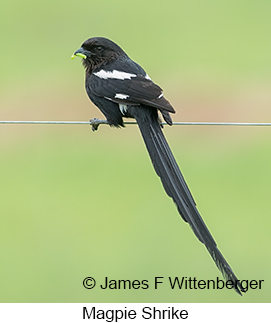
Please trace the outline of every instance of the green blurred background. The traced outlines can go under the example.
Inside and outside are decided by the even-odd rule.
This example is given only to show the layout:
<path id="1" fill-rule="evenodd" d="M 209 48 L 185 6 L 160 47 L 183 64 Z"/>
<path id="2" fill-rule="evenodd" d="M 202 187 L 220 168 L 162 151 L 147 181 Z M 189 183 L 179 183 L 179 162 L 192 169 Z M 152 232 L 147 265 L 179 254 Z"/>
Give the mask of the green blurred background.
<path id="1" fill-rule="evenodd" d="M 270 242 L 271 133 L 269 128 L 177 126 L 165 128 L 165 134 L 197 202 L 200 211 L 224 255 L 240 279 L 264 279 L 263 290 L 250 290 L 243 298 L 229 290 L 172 290 L 165 284 L 155 291 L 152 284 L 155 276 L 190 276 L 199 279 L 212 279 L 221 276 L 203 245 L 196 239 L 188 225 L 181 220 L 172 201 L 166 195 L 159 180 L 153 170 L 137 127 L 131 126 L 118 130 L 103 126 L 94 134 L 88 126 L 0 125 L 0 184 L 1 201 L 0 206 L 0 302 L 271 302 L 270 273 L 271 269 Z M 3 1 L 0 5 L 1 55 L 0 66 L 0 120 L 87 120 L 91 117 L 103 117 L 89 101 L 84 90 L 84 72 L 79 59 L 71 61 L 70 56 L 88 37 L 105 36 L 119 43 L 131 57 L 142 65 L 155 82 L 162 86 L 166 96 L 176 109 L 175 121 L 271 122 L 271 84 L 270 1 L 231 0 L 223 1 L 178 0 L 160 1 L 58 1 Z M 147 290 L 85 290 L 81 281 L 91 275 L 101 284 L 106 275 L 111 279 L 149 280 L 152 286 Z"/>

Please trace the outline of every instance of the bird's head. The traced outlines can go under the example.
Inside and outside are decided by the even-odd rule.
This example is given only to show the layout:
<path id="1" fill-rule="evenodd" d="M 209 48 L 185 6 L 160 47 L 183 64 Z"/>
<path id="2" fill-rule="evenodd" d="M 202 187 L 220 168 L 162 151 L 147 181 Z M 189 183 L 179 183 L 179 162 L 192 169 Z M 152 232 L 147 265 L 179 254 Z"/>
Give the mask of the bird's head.
<path id="1" fill-rule="evenodd" d="M 86 40 L 82 45 L 72 56 L 72 58 L 79 57 L 83 58 L 83 65 L 88 69 L 92 70 L 104 63 L 108 62 L 121 56 L 126 56 L 125 52 L 115 43 L 110 40 L 106 38 L 100 37 L 95 37 Z"/>

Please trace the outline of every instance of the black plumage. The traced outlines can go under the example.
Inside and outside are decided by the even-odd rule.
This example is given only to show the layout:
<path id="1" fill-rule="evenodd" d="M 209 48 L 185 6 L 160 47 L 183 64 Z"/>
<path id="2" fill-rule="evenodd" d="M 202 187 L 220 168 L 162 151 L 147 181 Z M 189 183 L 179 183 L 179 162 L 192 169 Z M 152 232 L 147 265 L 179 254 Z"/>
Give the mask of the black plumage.
<path id="1" fill-rule="evenodd" d="M 105 116 L 109 124 L 116 127 L 123 127 L 123 117 L 135 118 L 137 122 L 155 170 L 161 180 L 166 192 L 174 201 L 182 218 L 189 223 L 196 236 L 206 247 L 214 261 L 226 280 L 231 280 L 237 293 L 241 294 L 244 290 L 227 262 L 218 249 L 214 240 L 197 209 L 196 204 L 179 168 L 168 144 L 163 134 L 158 117 L 158 111 L 160 111 L 165 121 L 171 126 L 172 121 L 169 113 L 176 113 L 169 102 L 164 98 L 162 89 L 151 80 L 142 67 L 130 59 L 126 53 L 116 44 L 108 39 L 100 37 L 87 39 L 73 55 L 83 57 L 83 64 L 86 70 L 85 84 L 87 93 L 92 102 L 98 107 Z"/>

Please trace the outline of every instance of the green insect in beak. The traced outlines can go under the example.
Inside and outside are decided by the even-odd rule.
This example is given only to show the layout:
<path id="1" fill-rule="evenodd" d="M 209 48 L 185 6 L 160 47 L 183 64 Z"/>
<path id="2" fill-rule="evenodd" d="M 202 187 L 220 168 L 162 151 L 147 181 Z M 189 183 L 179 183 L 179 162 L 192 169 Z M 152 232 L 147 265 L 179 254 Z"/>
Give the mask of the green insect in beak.
<path id="1" fill-rule="evenodd" d="M 72 55 L 71 58 L 71 59 L 75 59 L 77 57 L 75 56 L 85 59 L 87 58 L 87 56 L 81 53 L 76 53 Z"/>

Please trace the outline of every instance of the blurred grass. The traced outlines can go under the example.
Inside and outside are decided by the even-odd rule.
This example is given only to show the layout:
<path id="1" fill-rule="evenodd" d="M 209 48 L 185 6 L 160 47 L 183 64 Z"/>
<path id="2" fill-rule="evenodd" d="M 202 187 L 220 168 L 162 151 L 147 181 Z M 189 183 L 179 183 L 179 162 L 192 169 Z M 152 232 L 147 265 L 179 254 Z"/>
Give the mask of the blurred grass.
<path id="1" fill-rule="evenodd" d="M 1 184 L 1 212 L 2 216 L 1 235 L 1 252 L 2 258 L 1 275 L 3 279 L 1 301 L 41 301 L 45 302 L 64 301 L 69 302 L 122 301 L 172 301 L 220 301 L 219 297 L 225 301 L 268 301 L 267 295 L 270 261 L 267 257 L 265 247 L 269 241 L 270 217 L 265 216 L 269 213 L 269 194 L 270 176 L 269 167 L 270 153 L 267 148 L 270 142 L 262 137 L 261 144 L 253 147 L 239 147 L 235 152 L 228 149 L 222 151 L 212 139 L 203 147 L 202 142 L 192 141 L 189 145 L 184 142 L 181 129 L 179 136 L 168 136 L 203 215 L 223 252 L 241 279 L 266 279 L 264 291 L 251 291 L 241 299 L 232 292 L 184 291 L 172 291 L 168 289 L 141 291 L 84 291 L 81 285 L 84 276 L 94 276 L 100 283 L 105 275 L 114 279 L 147 279 L 151 282 L 154 276 L 185 275 L 205 279 L 211 279 L 219 275 L 204 247 L 195 238 L 190 229 L 180 218 L 173 204 L 166 196 L 148 161 L 148 157 L 140 140 L 129 147 L 121 138 L 99 136 L 105 130 L 100 128 L 100 133 L 91 135 L 85 130 L 63 130 L 66 139 L 55 140 L 58 133 L 52 130 L 52 136 L 32 140 L 19 149 L 13 149 L 1 159 Z M 125 129 L 126 135 L 132 139 L 135 129 Z M 211 144 L 215 150 L 207 154 L 202 152 Z"/>
<path id="2" fill-rule="evenodd" d="M 82 280 L 87 276 L 93 276 L 101 283 L 103 277 L 108 276 L 112 279 L 147 279 L 151 282 L 154 276 L 191 276 L 200 279 L 212 279 L 220 275 L 208 254 L 179 216 L 172 201 L 166 196 L 158 179 L 154 173 L 136 126 L 130 126 L 123 130 L 111 129 L 105 126 L 93 135 L 87 126 L 0 126 L 0 167 L 1 195 L 0 212 L 1 302 L 270 302 L 270 187 L 270 129 L 184 127 L 166 128 L 165 132 L 205 220 L 220 248 L 240 279 L 265 279 L 263 289 L 251 291 L 241 298 L 232 291 L 187 291 L 171 290 L 165 286 L 158 290 L 84 290 Z M 16 2 L 3 1 L 0 5 L 1 49 L 0 72 L 0 119 L 86 120 L 90 117 L 102 117 L 88 101 L 83 88 L 83 71 L 79 63 L 70 61 L 70 56 L 86 38 L 93 36 L 106 36 L 118 42 L 135 60 L 143 65 L 155 81 L 161 85 L 178 112 L 174 120 L 207 121 L 270 121 L 270 1 L 175 1 L 159 2 L 138 0 L 127 5 L 127 1 L 90 1 L 83 3 L 52 1 L 41 3 L 33 1 Z"/>

